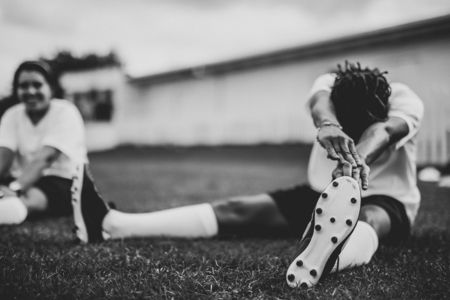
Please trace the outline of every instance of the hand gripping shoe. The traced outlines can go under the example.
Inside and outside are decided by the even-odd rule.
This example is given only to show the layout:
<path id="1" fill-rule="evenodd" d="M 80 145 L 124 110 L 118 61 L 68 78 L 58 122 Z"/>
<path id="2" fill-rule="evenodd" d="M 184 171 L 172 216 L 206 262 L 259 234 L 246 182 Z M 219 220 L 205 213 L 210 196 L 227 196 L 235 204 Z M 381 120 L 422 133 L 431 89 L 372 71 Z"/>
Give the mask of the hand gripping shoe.
<path id="1" fill-rule="evenodd" d="M 104 218 L 109 210 L 109 208 L 102 198 L 95 185 L 91 174 L 88 165 L 79 165 L 76 169 L 76 174 L 73 178 L 72 191 L 72 201 L 74 216 L 75 226 L 74 230 L 78 238 L 83 243 L 100 242 L 109 238 L 108 234 L 105 233 L 102 228 L 102 223 Z"/>
<path id="2" fill-rule="evenodd" d="M 344 176 L 336 179 L 329 185 L 321 195 L 317 203 L 310 222 L 307 227 L 298 248 L 293 261 L 289 267 L 286 276 L 288 285 L 292 287 L 301 287 L 306 288 L 316 284 L 331 271 L 338 257 L 353 231 L 358 221 L 361 205 L 361 192 L 358 184 L 352 177 Z"/>

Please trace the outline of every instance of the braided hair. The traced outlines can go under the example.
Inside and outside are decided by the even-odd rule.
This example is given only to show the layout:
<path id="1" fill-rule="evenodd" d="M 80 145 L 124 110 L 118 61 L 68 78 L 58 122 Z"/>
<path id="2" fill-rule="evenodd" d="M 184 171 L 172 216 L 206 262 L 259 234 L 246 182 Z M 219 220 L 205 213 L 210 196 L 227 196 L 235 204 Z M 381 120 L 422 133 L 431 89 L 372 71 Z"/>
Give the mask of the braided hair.
<path id="1" fill-rule="evenodd" d="M 338 120 L 343 127 L 344 132 L 352 138 L 356 143 L 364 131 L 371 125 L 377 122 L 383 122 L 387 120 L 388 105 L 387 104 L 392 91 L 384 75 L 388 72 L 380 72 L 377 68 L 373 69 L 366 68 L 362 69 L 359 63 L 355 65 L 345 61 L 345 70 L 339 65 L 336 73 L 337 77 L 332 88 L 331 99 L 335 107 Z"/>

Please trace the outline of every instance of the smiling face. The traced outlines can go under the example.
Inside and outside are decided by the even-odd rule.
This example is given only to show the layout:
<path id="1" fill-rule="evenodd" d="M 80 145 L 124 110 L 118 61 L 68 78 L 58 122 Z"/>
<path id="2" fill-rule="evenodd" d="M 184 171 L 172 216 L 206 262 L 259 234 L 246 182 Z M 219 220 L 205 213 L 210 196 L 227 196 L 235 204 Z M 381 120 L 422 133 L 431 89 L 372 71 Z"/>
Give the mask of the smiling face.
<path id="1" fill-rule="evenodd" d="M 49 84 L 45 78 L 40 72 L 31 70 L 23 70 L 19 75 L 17 85 L 17 94 L 19 101 L 25 104 L 26 110 L 30 113 L 44 113 L 48 110 L 52 96 L 52 92 L 51 88 Z"/>

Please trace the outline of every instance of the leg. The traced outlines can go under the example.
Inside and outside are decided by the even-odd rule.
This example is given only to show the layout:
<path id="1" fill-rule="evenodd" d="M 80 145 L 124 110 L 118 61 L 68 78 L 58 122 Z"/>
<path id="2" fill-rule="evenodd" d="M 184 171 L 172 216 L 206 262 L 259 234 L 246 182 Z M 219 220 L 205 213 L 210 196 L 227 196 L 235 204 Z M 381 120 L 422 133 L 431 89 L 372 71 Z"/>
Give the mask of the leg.
<path id="1" fill-rule="evenodd" d="M 13 194 L 8 194 L 5 198 L 0 200 L 0 224 L 20 224 L 25 220 L 27 216 L 37 215 L 46 211 L 48 207 L 48 200 L 45 194 L 38 188 L 32 187 L 25 194 L 19 198 Z"/>
<path id="2" fill-rule="evenodd" d="M 245 235 L 272 235 L 279 236 L 292 235 L 301 236 L 310 220 L 312 211 L 317 201 L 318 193 L 312 190 L 307 186 L 297 186 L 289 189 L 279 190 L 272 193 L 238 197 L 219 201 L 213 203 L 188 206 L 144 214 L 127 214 L 112 210 L 107 214 L 103 223 L 103 229 L 109 233 L 113 238 L 162 236 L 160 235 L 183 237 L 210 237 L 220 234 Z"/>
<path id="3" fill-rule="evenodd" d="M 103 223 L 103 228 L 113 238 L 146 237 L 166 236 L 187 238 L 210 237 L 220 234 L 256 234 L 279 233 L 286 231 L 288 225 L 270 196 L 263 194 L 262 195 L 242 197 L 218 201 L 212 204 L 203 204 L 186 206 L 148 213 L 130 214 L 111 210 L 106 216 Z"/>
<path id="4" fill-rule="evenodd" d="M 358 224 L 350 239 L 340 256 L 339 269 L 351 268 L 360 265 L 369 263 L 371 259 L 378 247 L 379 241 L 389 244 L 394 244 L 406 238 L 409 234 L 409 222 L 403 204 L 392 198 L 385 196 L 371 196 L 364 199 Z"/>
<path id="5" fill-rule="evenodd" d="M 361 208 L 361 212 L 359 220 L 364 222 L 370 225 L 375 231 L 377 235 L 378 239 L 383 240 L 387 238 L 391 230 L 391 221 L 389 215 L 385 209 L 381 207 L 376 205 L 371 204 L 369 205 L 365 205 Z"/>
<path id="6" fill-rule="evenodd" d="M 361 198 L 359 185 L 352 177 L 344 176 L 336 179 L 325 189 L 318 200 L 311 220 L 300 243 L 294 259 L 288 269 L 286 278 L 289 286 L 294 287 L 300 286 L 305 287 L 311 286 L 316 284 L 331 271 L 343 248 L 355 230 L 361 206 Z"/>
<path id="7" fill-rule="evenodd" d="M 306 190 L 311 190 L 308 186 L 284 191 L 279 191 L 270 195 L 264 194 L 254 196 L 240 197 L 216 202 L 212 204 L 203 204 L 180 207 L 156 212 L 133 214 L 120 212 L 109 208 L 98 193 L 90 176 L 85 176 L 80 168 L 73 187 L 74 195 L 73 199 L 74 215 L 78 238 L 83 242 L 101 241 L 106 238 L 152 237 L 165 236 L 191 238 L 210 237 L 220 234 L 284 234 L 295 224 L 301 235 L 310 219 L 311 213 L 317 199 L 312 201 L 299 201 Z M 290 222 L 284 217 L 292 204 L 301 208 L 302 213 L 291 214 L 295 222 Z M 279 210 L 280 201 L 287 204 L 283 204 L 284 213 Z M 275 195 L 284 201 L 274 200 Z"/>
<path id="8" fill-rule="evenodd" d="M 218 201 L 212 204 L 213 209 L 217 219 L 220 234 L 246 234 L 250 235 L 259 234 L 285 234 L 289 227 L 288 222 L 280 211 L 272 198 L 267 194 L 259 194 L 261 195 L 237 197 L 226 200 Z"/>

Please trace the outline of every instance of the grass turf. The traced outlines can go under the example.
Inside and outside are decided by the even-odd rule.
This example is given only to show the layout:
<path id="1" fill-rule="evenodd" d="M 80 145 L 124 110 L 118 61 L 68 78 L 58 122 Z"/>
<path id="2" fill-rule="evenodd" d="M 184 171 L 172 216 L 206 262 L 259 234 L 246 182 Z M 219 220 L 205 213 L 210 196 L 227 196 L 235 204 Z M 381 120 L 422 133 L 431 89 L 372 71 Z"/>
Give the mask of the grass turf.
<path id="1" fill-rule="evenodd" d="M 423 198 L 422 206 L 410 239 L 398 247 L 392 248 L 381 246 L 369 265 L 331 275 L 322 283 L 308 290 L 290 289 L 285 282 L 285 272 L 296 249 L 297 240 L 281 238 L 243 238 L 233 237 L 189 240 L 164 238 L 119 240 L 90 245 L 77 245 L 71 232 L 72 217 L 28 221 L 18 226 L 0 226 L 0 299 L 265 299 L 450 299 L 450 189 L 437 188 L 433 183 L 419 183 Z M 280 146 L 202 148 L 181 149 L 177 148 L 122 148 L 107 152 L 90 155 L 92 170 L 100 189 L 107 200 L 115 202 L 119 210 L 130 212 L 145 212 L 183 205 L 206 202 L 232 196 L 258 193 L 303 182 L 310 148 L 302 145 Z"/>

